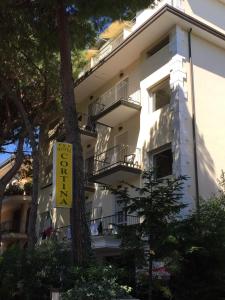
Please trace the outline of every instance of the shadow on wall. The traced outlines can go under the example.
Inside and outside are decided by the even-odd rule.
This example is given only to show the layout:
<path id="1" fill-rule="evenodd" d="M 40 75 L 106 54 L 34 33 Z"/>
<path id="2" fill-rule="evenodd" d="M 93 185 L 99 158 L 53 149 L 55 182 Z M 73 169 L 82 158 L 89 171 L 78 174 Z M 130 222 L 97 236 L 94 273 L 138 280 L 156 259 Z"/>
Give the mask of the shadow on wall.
<path id="1" fill-rule="evenodd" d="M 186 201 L 193 204 L 196 197 L 195 186 L 194 154 L 193 145 L 192 117 L 189 112 L 187 106 L 187 100 L 179 86 L 172 94 L 171 103 L 155 111 L 150 114 L 151 121 L 151 125 L 148 138 L 144 144 L 142 151 L 143 163 L 145 169 L 149 168 L 150 158 L 151 154 L 158 150 L 163 149 L 163 146 L 171 144 L 173 155 L 173 172 L 177 175 L 187 175 L 189 178 L 186 183 L 184 189 L 184 193 L 192 196 Z M 213 160 L 206 146 L 203 134 L 200 133 L 198 128 L 196 128 L 197 153 L 198 159 L 198 175 L 200 196 L 203 198 L 208 198 L 218 190 Z"/>
<path id="2" fill-rule="evenodd" d="M 115 137 L 121 134 L 122 136 L 125 132 L 129 132 L 128 133 L 127 141 L 125 143 L 131 146 L 130 151 L 135 153 L 137 146 L 140 128 L 140 114 L 136 114 L 138 115 L 122 123 L 123 128 L 121 132 L 119 129 L 120 125 L 117 126 L 111 129 L 106 127 L 102 126 L 101 130 L 98 131 L 98 140 L 96 146 L 95 153 L 101 153 L 109 149 L 114 146 L 117 140 Z M 96 185 L 96 191 L 93 197 L 92 202 L 93 207 L 102 207 L 102 214 L 105 216 L 112 214 L 116 211 L 116 205 L 115 196 L 111 194 L 108 189 L 104 189 L 101 185 Z M 119 181 L 115 183 L 115 187 L 121 184 Z M 136 126 L 133 128 L 133 124 Z M 102 160 L 104 157 L 102 155 Z M 111 154 L 113 155 L 113 151 Z"/>
<path id="3" fill-rule="evenodd" d="M 95 148 L 95 153 L 101 153 L 107 150 L 108 143 L 110 138 L 111 130 L 111 128 L 106 126 L 98 125 L 98 137 L 97 142 Z"/>

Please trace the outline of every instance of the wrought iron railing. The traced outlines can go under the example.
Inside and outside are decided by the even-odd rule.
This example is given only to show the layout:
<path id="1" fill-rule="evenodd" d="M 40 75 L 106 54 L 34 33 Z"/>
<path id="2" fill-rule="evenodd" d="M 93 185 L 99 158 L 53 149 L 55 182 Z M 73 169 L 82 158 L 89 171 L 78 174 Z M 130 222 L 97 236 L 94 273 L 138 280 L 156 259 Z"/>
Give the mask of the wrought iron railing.
<path id="1" fill-rule="evenodd" d="M 140 223 L 140 218 L 137 216 L 124 214 L 126 213 L 122 211 L 114 215 L 109 216 L 91 220 L 89 223 L 90 232 L 92 236 L 103 236 L 114 235 L 118 234 L 118 230 L 120 226 L 128 226 L 135 225 L 139 223 Z"/>
<path id="2" fill-rule="evenodd" d="M 118 145 L 116 146 L 111 148 L 101 153 L 96 155 L 95 157 L 92 174 L 95 175 L 101 172 L 116 166 L 121 165 L 140 169 L 141 167 L 141 152 L 139 148 L 135 148 L 129 145 Z"/>
<path id="3" fill-rule="evenodd" d="M 140 91 L 141 90 L 138 90 L 130 95 L 129 97 L 128 92 L 128 80 L 125 80 L 114 86 L 102 95 L 95 101 L 90 105 L 90 109 L 92 117 L 93 116 L 95 116 L 102 112 L 111 106 L 115 103 L 119 101 L 122 101 L 136 104 L 140 105 L 141 96 Z"/>
<path id="4" fill-rule="evenodd" d="M 90 231 L 91 236 L 106 236 L 117 235 L 119 230 L 120 225 L 121 226 L 128 226 L 135 225 L 140 223 L 140 218 L 137 216 L 132 215 L 128 215 L 121 211 L 122 212 L 120 212 L 116 214 L 88 221 L 88 224 Z M 71 240 L 71 228 L 69 224 L 68 226 L 64 226 L 57 228 L 53 230 L 51 236 L 48 238 L 54 239 L 61 240 L 59 241 L 67 240 Z"/>
<path id="5" fill-rule="evenodd" d="M 123 42 L 124 38 L 123 31 L 121 34 L 114 39 L 109 42 L 108 42 L 102 47 L 97 55 L 93 57 L 93 65 L 91 66 L 95 66 L 96 65 L 110 53 L 115 49 Z"/>
<path id="6" fill-rule="evenodd" d="M 95 187 L 94 182 L 92 182 L 88 179 L 91 178 L 93 176 L 94 164 L 94 157 L 92 157 L 94 156 L 90 157 L 84 160 L 84 185 L 85 189 L 94 189 Z"/>
<path id="7" fill-rule="evenodd" d="M 93 57 L 85 66 L 79 77 L 82 77 L 85 73 L 89 71 L 94 67 L 109 54 L 114 50 L 120 45 L 122 44 L 122 43 L 126 38 L 125 32 L 123 30 L 123 32 L 118 35 L 118 36 L 111 40 L 106 42 L 103 47 L 99 50 L 98 54 Z M 135 17 L 133 20 L 129 21 L 130 25 L 126 27 L 126 31 L 132 31 L 132 27 L 135 22 Z"/>
<path id="8" fill-rule="evenodd" d="M 77 114 L 78 118 L 78 122 L 80 130 L 84 131 L 93 132 L 91 133 L 96 133 L 96 122 L 97 121 L 93 120 L 93 117 L 84 113 L 78 112 Z"/>

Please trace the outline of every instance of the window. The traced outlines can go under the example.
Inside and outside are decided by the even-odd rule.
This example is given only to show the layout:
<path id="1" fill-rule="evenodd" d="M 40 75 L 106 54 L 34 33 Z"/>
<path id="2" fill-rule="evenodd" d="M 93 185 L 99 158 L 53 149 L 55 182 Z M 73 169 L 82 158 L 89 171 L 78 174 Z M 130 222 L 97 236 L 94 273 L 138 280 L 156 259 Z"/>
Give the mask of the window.
<path id="1" fill-rule="evenodd" d="M 166 37 L 153 47 L 149 50 L 148 49 L 147 56 L 147 57 L 151 57 L 152 56 L 163 48 L 167 45 L 169 44 L 169 36 Z"/>
<path id="2" fill-rule="evenodd" d="M 164 150 L 155 154 L 153 154 L 153 167 L 156 173 L 156 177 L 158 178 L 162 178 L 167 176 L 172 175 L 172 168 L 173 160 L 172 153 L 171 149 L 167 149 L 165 150 Z"/>
<path id="3" fill-rule="evenodd" d="M 153 101 L 153 111 L 155 111 L 169 104 L 170 103 L 171 95 L 171 91 L 170 87 L 169 78 L 168 78 L 150 90 Z"/>

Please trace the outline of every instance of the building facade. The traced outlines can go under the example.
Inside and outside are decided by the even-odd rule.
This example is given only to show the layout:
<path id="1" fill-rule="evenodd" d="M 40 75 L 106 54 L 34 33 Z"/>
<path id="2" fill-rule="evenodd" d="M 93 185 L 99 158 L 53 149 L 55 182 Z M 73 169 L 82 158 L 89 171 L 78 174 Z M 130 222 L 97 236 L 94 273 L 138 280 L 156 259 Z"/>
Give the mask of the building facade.
<path id="1" fill-rule="evenodd" d="M 86 207 L 94 249 L 99 256 L 109 257 L 119 254 L 119 240 L 115 238 L 117 231 L 116 225 L 125 223 L 131 225 L 140 220 L 135 216 L 124 216 L 122 207 L 104 186 L 104 184 L 119 186 L 123 180 L 136 185 L 141 185 L 141 172 L 150 168 L 156 168 L 158 177 L 188 175 L 184 188 L 184 202 L 189 205 L 184 213 L 196 208 L 200 198 L 208 198 L 218 191 L 218 179 L 225 166 L 225 134 L 223 128 L 225 124 L 225 39 L 225 0 L 165 0 L 157 3 L 155 7 L 139 12 L 134 20 L 121 24 L 105 33 L 104 42 L 100 49 L 93 51 L 90 60 L 75 84 L 75 92 L 85 164 Z M 49 144 L 44 143 L 46 139 L 54 135 L 54 131 L 46 127 L 42 145 L 43 156 L 39 197 L 38 231 L 41 238 L 51 226 L 61 238 L 70 238 L 68 209 L 52 208 L 52 164 L 51 157 L 53 141 Z"/>

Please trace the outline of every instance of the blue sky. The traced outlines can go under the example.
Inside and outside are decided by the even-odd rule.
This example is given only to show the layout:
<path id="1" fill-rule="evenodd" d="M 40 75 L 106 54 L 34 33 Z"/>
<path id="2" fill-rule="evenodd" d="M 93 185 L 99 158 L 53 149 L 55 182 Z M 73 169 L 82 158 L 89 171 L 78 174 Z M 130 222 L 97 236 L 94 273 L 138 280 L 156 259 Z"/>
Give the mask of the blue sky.
<path id="1" fill-rule="evenodd" d="M 0 164 L 1 164 L 11 156 L 13 154 L 5 153 L 0 153 Z M 16 146 L 18 145 L 15 144 L 12 144 L 8 145 L 6 148 L 5 146 L 5 151 L 12 152 L 14 152 L 16 150 Z M 24 148 L 25 154 L 30 154 L 31 152 L 31 150 L 29 146 L 27 145 L 25 145 Z"/>
<path id="2" fill-rule="evenodd" d="M 11 154 L 5 153 L 0 153 L 0 164 L 1 164 L 11 156 Z M 14 144 L 10 144 L 12 145 L 7 145 L 9 146 L 5 147 L 5 150 L 11 152 L 15 151 L 16 147 L 16 145 Z"/>

